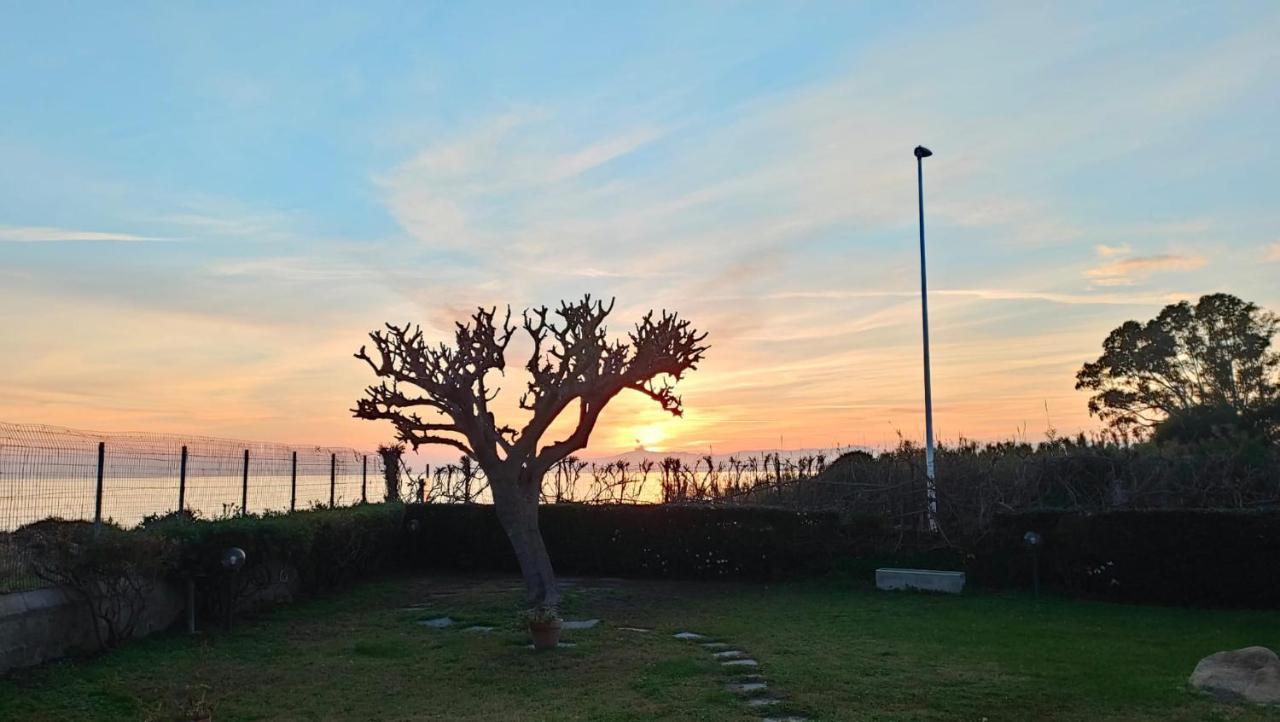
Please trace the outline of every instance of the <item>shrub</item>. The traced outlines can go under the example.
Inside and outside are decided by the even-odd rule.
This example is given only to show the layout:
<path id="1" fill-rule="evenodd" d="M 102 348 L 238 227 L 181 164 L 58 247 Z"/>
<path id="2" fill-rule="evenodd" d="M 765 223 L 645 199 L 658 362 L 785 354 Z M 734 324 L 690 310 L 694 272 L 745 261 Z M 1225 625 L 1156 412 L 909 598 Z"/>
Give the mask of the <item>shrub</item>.
<path id="1" fill-rule="evenodd" d="M 90 522 L 49 519 L 20 528 L 14 535 L 25 551 L 30 572 L 47 583 L 61 587 L 84 601 L 92 619 L 92 627 L 100 647 L 114 647 L 133 636 L 136 627 L 146 610 L 156 583 L 169 568 L 174 559 L 175 545 L 169 540 L 152 535 L 128 532 L 109 522 L 97 527 Z"/>
<path id="2" fill-rule="evenodd" d="M 252 602 L 270 588 L 276 588 L 273 594 L 310 594 L 340 586 L 394 567 L 403 554 L 403 538 L 399 529 L 403 506 L 396 504 L 372 504 L 342 509 L 321 509 L 283 514 L 251 515 L 211 521 L 183 519 L 173 515 L 148 521 L 141 530 L 172 540 L 181 551 L 172 572 L 176 577 L 194 579 L 204 615 L 226 612 L 225 604 L 241 606 Z M 234 575 L 229 596 L 226 587 L 229 580 L 221 564 L 222 553 L 229 547 L 238 547 L 246 551 L 246 566 Z M 297 578 L 285 576 L 293 571 Z"/>
<path id="3" fill-rule="evenodd" d="M 840 517 L 835 514 L 738 507 L 654 505 L 650 506 L 557 504 L 540 506 L 540 527 L 557 571 L 566 574 L 711 578 L 772 579 L 831 571 L 849 557 L 871 553 L 882 542 L 885 525 L 875 517 Z M 405 520 L 418 522 L 412 545 L 413 560 L 421 566 L 468 570 L 516 570 L 515 557 L 490 505 L 410 505 Z"/>
<path id="4" fill-rule="evenodd" d="M 1042 512 L 998 516 L 991 533 L 980 548 L 972 570 L 977 580 L 996 585 L 1030 585 L 1030 558 L 1021 538 L 1026 531 L 1036 530 L 1044 539 L 1040 552 L 1042 583 L 1070 594 L 1117 601 L 1199 606 L 1274 608 L 1280 606 L 1280 578 L 1273 573 L 1280 551 L 1280 511 L 1203 511 L 1153 510 L 1098 513 Z"/>

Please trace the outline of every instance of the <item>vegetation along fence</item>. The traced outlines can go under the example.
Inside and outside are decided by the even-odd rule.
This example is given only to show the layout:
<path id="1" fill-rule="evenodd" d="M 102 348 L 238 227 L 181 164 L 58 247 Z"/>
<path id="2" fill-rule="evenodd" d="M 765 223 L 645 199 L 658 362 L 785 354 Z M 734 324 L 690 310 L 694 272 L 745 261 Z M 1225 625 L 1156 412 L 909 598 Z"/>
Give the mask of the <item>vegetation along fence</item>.
<path id="1" fill-rule="evenodd" d="M 355 504 L 369 499 L 382 500 L 385 491 L 382 456 L 348 448 L 310 447 L 203 437 L 142 433 L 105 434 L 54 427 L 0 422 L 0 589 L 19 587 L 24 563 L 15 545 L 9 544 L 9 533 L 27 524 L 49 518 L 133 526 L 147 517 L 179 512 L 207 518 Z"/>

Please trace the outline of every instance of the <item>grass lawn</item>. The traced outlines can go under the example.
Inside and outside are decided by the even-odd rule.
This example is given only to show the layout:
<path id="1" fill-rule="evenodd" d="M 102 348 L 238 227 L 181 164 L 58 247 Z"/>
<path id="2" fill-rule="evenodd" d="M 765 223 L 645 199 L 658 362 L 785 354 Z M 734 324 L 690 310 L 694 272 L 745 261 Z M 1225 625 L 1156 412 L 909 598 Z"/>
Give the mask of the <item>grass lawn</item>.
<path id="1" fill-rule="evenodd" d="M 162 635 L 95 658 L 57 663 L 0 678 L 0 720 L 192 719 L 194 710 L 212 707 L 214 720 L 540 720 L 759 719 L 723 686 L 734 677 L 697 644 L 672 639 L 672 632 L 694 629 L 753 655 L 773 692 L 789 700 L 768 714 L 802 714 L 818 720 L 1280 720 L 1280 711 L 1217 704 L 1185 690 L 1185 680 L 1198 659 L 1215 651 L 1255 644 L 1280 647 L 1280 614 L 1166 609 L 975 593 L 959 597 L 880 593 L 852 583 L 824 581 L 769 586 L 578 579 L 569 589 L 564 610 L 569 618 L 602 618 L 596 629 L 565 632 L 574 647 L 535 655 L 512 620 L 520 597 L 517 578 L 412 577 L 386 580 L 242 621 L 231 635 Z M 449 629 L 431 629 L 416 621 L 445 614 L 461 622 Z M 496 624 L 492 633 L 463 631 L 470 624 Z M 621 626 L 652 627 L 652 633 L 624 631 Z"/>

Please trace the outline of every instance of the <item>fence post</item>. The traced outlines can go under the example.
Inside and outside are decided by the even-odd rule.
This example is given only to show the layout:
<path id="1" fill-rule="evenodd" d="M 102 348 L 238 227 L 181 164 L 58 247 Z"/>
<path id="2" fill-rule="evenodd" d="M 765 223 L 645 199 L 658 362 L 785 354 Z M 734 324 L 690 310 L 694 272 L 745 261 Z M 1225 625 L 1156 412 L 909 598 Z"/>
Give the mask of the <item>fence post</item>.
<path id="1" fill-rule="evenodd" d="M 186 477 L 188 457 L 188 447 L 184 444 L 181 448 L 179 489 L 178 504 L 178 512 L 179 516 L 183 515 L 185 508 L 185 497 Z"/>
<path id="2" fill-rule="evenodd" d="M 367 503 L 367 468 L 368 456 L 364 455 L 362 458 L 362 476 L 361 499 L 362 503 Z"/>
<path id="3" fill-rule="evenodd" d="M 291 513 L 296 510 L 296 497 L 297 475 L 297 454 L 296 450 L 292 452 L 291 473 L 291 486 L 290 509 Z"/>
<path id="4" fill-rule="evenodd" d="M 241 515 L 247 514 L 248 477 L 249 473 L 249 450 L 245 448 L 244 453 L 242 484 L 242 494 Z"/>
<path id="5" fill-rule="evenodd" d="M 99 533 L 101 528 L 102 514 L 102 507 L 104 482 L 105 441 L 100 441 L 98 445 L 97 454 L 97 469 L 95 499 L 95 509 L 94 524 L 95 534 Z"/>
<path id="6" fill-rule="evenodd" d="M 335 508 L 335 503 L 336 470 L 336 453 L 331 453 L 331 469 L 330 500 L 330 508 Z"/>

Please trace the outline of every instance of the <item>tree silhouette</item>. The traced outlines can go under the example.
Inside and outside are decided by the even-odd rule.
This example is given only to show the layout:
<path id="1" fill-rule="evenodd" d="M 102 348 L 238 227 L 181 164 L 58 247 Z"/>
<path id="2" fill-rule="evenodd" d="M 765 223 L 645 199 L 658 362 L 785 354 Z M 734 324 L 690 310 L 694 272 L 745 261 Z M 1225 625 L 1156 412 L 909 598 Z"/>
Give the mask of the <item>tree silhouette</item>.
<path id="1" fill-rule="evenodd" d="M 1280 358 L 1270 347 L 1278 325 L 1276 316 L 1230 294 L 1203 295 L 1194 306 L 1186 301 L 1166 306 L 1157 317 L 1145 323 L 1130 320 L 1111 332 L 1103 344 L 1103 353 L 1097 360 L 1084 364 L 1078 373 L 1076 387 L 1094 392 L 1088 410 L 1119 430 L 1144 432 L 1163 424 L 1192 425 L 1194 420 L 1227 418 L 1251 424 L 1266 423 L 1274 416 L 1280 391 L 1276 378 Z"/>
<path id="2" fill-rule="evenodd" d="M 475 460 L 489 479 L 496 514 L 510 539 L 520 565 L 531 605 L 550 608 L 560 601 L 553 571 L 538 525 L 537 505 L 543 475 L 560 461 L 585 447 L 603 408 L 621 391 L 631 389 L 647 395 L 672 415 L 682 416 L 681 400 L 672 386 L 704 357 L 706 336 L 674 313 L 646 314 L 623 341 L 607 339 L 604 321 L 614 307 L 587 297 L 564 303 L 552 313 L 546 306 L 524 311 L 522 326 L 534 345 L 525 367 L 531 378 L 518 405 L 531 413 L 524 427 L 499 426 L 489 406 L 498 393 L 489 387 L 491 372 L 504 373 L 506 349 L 517 329 L 510 322 L 510 308 L 500 322 L 494 309 L 479 308 L 467 323 L 457 323 L 453 345 L 428 345 L 419 326 L 386 324 L 386 330 L 370 333 L 375 355 L 371 357 L 363 346 L 355 357 L 364 360 L 383 381 L 368 388 L 353 411 L 357 418 L 391 421 L 400 440 L 417 448 L 424 444 L 447 445 Z M 577 425 L 565 438 L 543 445 L 543 436 L 562 412 L 577 404 Z"/>

